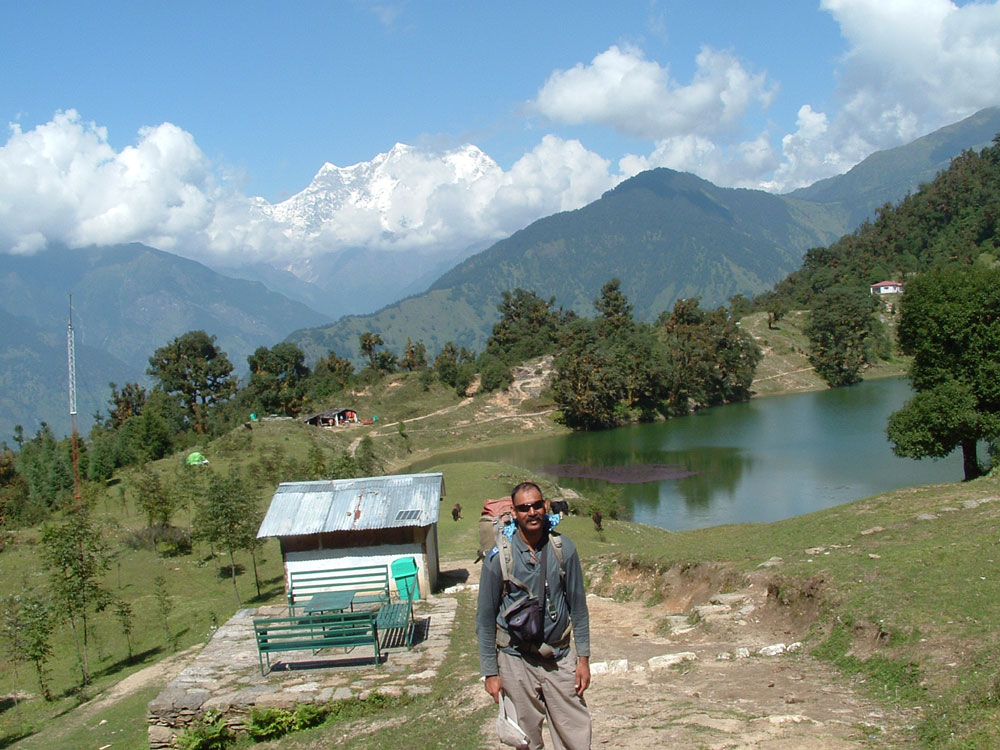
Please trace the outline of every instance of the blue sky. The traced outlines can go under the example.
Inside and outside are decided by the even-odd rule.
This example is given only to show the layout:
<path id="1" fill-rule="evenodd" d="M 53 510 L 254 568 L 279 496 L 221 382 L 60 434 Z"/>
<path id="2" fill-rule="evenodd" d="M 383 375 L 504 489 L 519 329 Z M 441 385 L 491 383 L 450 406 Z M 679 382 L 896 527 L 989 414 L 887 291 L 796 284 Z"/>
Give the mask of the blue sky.
<path id="1" fill-rule="evenodd" d="M 518 212 L 496 209 L 492 194 L 475 205 L 491 216 L 438 215 L 439 223 L 481 223 L 485 240 L 503 235 L 546 213 L 584 203 L 639 170 L 662 165 L 695 173 L 718 184 L 785 191 L 844 171 L 872 151 L 892 147 L 1000 101 L 1000 10 L 996 2 L 955 4 L 947 0 L 912 0 L 557 2 L 184 2 L 168 4 L 36 2 L 4 5 L 0 13 L 0 114 L 10 126 L 0 144 L 0 247 L 26 253 L 53 239 L 66 242 L 139 240 L 198 253 L 263 253 L 247 225 L 247 201 L 258 195 L 273 205 L 303 190 L 326 161 L 342 167 L 371 160 L 401 141 L 427 157 L 399 168 L 393 177 L 419 185 L 434 182 L 421 169 L 443 152 L 473 143 L 498 166 L 492 181 L 517 195 Z M 472 235 L 436 240 L 427 232 L 421 242 L 468 242 Z M 343 234 L 364 245 L 364 227 Z M 409 210 L 407 226 L 425 219 Z"/>

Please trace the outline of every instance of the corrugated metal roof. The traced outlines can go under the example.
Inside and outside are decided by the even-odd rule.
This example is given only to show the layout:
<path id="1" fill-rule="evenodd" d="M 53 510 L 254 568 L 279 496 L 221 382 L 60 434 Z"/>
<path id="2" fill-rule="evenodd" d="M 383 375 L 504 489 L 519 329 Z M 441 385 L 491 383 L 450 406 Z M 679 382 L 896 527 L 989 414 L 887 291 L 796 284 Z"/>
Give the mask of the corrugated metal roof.
<path id="1" fill-rule="evenodd" d="M 438 521 L 441 498 L 444 494 L 443 474 L 438 473 L 282 483 L 278 486 L 258 533 L 257 538 L 288 536 L 337 531 L 366 530 L 410 526 L 428 526 Z"/>

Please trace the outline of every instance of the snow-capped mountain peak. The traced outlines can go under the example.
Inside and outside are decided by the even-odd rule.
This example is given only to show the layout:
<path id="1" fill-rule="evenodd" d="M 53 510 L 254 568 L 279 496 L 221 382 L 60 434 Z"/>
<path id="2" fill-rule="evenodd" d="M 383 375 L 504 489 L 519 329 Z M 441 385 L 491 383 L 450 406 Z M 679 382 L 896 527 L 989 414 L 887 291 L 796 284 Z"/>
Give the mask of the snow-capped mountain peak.
<path id="1" fill-rule="evenodd" d="M 345 211 L 355 220 L 359 213 L 368 214 L 371 221 L 378 223 L 382 232 L 395 235 L 416 229 L 423 225 L 427 206 L 436 190 L 445 185 L 471 189 L 480 180 L 500 181 L 503 172 L 495 162 L 474 145 L 469 144 L 444 152 L 428 152 L 397 142 L 389 151 L 376 155 L 372 160 L 342 167 L 326 162 L 303 191 L 278 204 L 259 203 L 260 210 L 271 219 L 285 225 L 286 231 L 304 238 L 329 233 L 338 235 L 338 219 Z"/>

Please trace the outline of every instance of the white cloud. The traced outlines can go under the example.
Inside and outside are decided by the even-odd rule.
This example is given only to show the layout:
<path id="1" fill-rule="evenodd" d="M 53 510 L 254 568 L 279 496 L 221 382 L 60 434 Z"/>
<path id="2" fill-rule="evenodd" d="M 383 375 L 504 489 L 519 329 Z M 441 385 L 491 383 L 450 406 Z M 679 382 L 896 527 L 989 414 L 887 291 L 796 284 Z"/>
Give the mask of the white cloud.
<path id="1" fill-rule="evenodd" d="M 670 67 L 649 59 L 638 48 L 613 46 L 586 63 L 551 73 L 532 105 L 555 123 L 600 125 L 651 142 L 649 154 L 628 154 L 619 160 L 619 170 L 628 176 L 657 165 L 690 171 L 724 186 L 760 187 L 780 193 L 843 172 L 874 151 L 900 145 L 1000 101 L 1000 2 L 957 4 L 947 0 L 822 0 L 821 7 L 837 21 L 848 49 L 838 63 L 836 105 L 823 112 L 810 102 L 800 102 L 793 132 L 764 132 L 745 140 L 744 127 L 750 116 L 777 97 L 777 87 L 763 74 L 754 72 L 732 54 L 703 47 L 696 59 L 696 71 L 687 84 L 672 79 Z"/>
<path id="2" fill-rule="evenodd" d="M 844 171 L 872 152 L 900 145 L 1000 101 L 997 72 L 1000 68 L 1000 3 L 958 5 L 948 0 L 823 0 L 820 6 L 835 18 L 849 47 L 841 62 L 838 95 L 842 105 L 831 117 L 804 104 L 800 110 L 796 131 L 782 137 L 783 165 L 764 186 L 786 191 Z"/>
<path id="3" fill-rule="evenodd" d="M 545 215 L 586 205 L 629 175 L 658 166 L 693 172 L 720 185 L 764 188 L 780 193 L 847 170 L 874 150 L 895 146 L 1000 101 L 1000 2 L 956 5 L 948 0 L 823 0 L 821 7 L 839 23 L 848 49 L 839 63 L 836 106 L 800 101 L 794 129 L 746 125 L 776 96 L 776 85 L 729 53 L 702 47 L 690 82 L 676 82 L 667 66 L 646 58 L 638 48 L 614 46 L 573 68 L 552 72 L 532 106 L 555 123 L 601 125 L 650 143 L 648 152 L 623 155 L 615 164 L 576 141 L 548 134 L 506 171 L 472 146 L 446 151 L 400 146 L 367 162 L 342 169 L 329 165 L 303 193 L 277 206 L 238 193 L 203 153 L 190 133 L 169 122 L 140 130 L 133 145 L 117 150 L 110 145 L 106 129 L 69 110 L 28 131 L 12 123 L 6 144 L 0 145 L 0 252 L 32 253 L 52 242 L 72 246 L 138 241 L 202 260 L 235 263 L 252 260 L 288 261 L 352 245 L 416 252 L 425 249 L 455 250 L 506 236 Z M 331 200 L 318 178 L 357 184 Z M 302 223 L 292 209 L 306 204 L 314 220 Z"/>
<path id="4" fill-rule="evenodd" d="M 771 173 L 778 165 L 778 158 L 768 139 L 768 134 L 764 132 L 752 139 L 724 147 L 709 138 L 698 135 L 679 136 L 658 141 L 649 156 L 628 154 L 619 161 L 619 169 L 624 176 L 632 176 L 644 170 L 661 167 L 693 173 L 718 185 L 736 187 L 761 188 L 760 175 Z"/>
<path id="5" fill-rule="evenodd" d="M 441 153 L 400 145 L 368 162 L 341 169 L 327 164 L 305 191 L 279 205 L 235 193 L 219 178 L 191 134 L 170 123 L 142 129 L 135 144 L 117 151 L 109 144 L 107 131 L 70 110 L 27 132 L 12 124 L 8 142 L 0 148 L 0 252 L 32 253 L 53 242 L 76 246 L 137 241 L 204 261 L 234 263 L 262 260 L 286 263 L 344 247 L 361 246 L 408 251 L 424 249 L 453 250 L 506 236 L 546 214 L 583 206 L 620 181 L 609 170 L 609 161 L 585 149 L 579 141 L 546 136 L 506 172 L 473 145 Z"/>
<path id="6" fill-rule="evenodd" d="M 913 138 L 925 124 L 937 126 L 998 102 L 997 72 L 1000 68 L 1000 4 L 970 4 L 960 7 L 949 0 L 922 0 L 918 3 L 895 0 L 824 0 L 821 6 L 835 18 L 851 47 L 844 59 L 843 86 L 845 98 L 844 117 L 852 126 L 860 128 L 869 140 Z"/>
<path id="7" fill-rule="evenodd" d="M 621 178 L 610 173 L 608 161 L 596 154 L 585 149 L 578 140 L 565 140 L 548 134 L 533 150 L 519 159 L 504 176 L 503 183 L 497 191 L 489 212 L 496 232 L 507 234 L 526 225 L 536 218 L 561 211 L 576 209 L 592 201 L 619 182 Z"/>
<path id="8" fill-rule="evenodd" d="M 434 247 L 458 248 L 506 236 L 542 216 L 586 205 L 621 179 L 609 173 L 609 161 L 585 149 L 579 142 L 548 135 L 506 172 L 477 148 L 469 145 L 447 152 L 435 152 L 399 145 L 369 162 L 345 168 L 324 167 L 307 190 L 277 206 L 263 210 L 287 226 L 290 233 L 317 247 L 364 245 L 384 249 Z M 328 189 L 332 187 L 344 199 L 330 203 Z M 305 216 L 322 216 L 320 225 L 304 223 Z"/>
<path id="9" fill-rule="evenodd" d="M 178 239 L 203 229 L 212 221 L 215 196 L 209 164 L 188 133 L 168 123 L 142 130 L 137 144 L 115 152 L 108 143 L 106 130 L 92 123 L 83 123 L 75 110 L 57 113 L 51 121 L 26 133 L 12 124 L 10 139 L 0 150 L 0 245 L 16 252 L 33 252 L 49 241 L 73 246 L 141 240 L 169 250 Z"/>
<path id="10" fill-rule="evenodd" d="M 574 68 L 553 72 L 538 93 L 534 106 L 538 111 L 555 122 L 571 124 L 594 123 L 611 127 L 624 134 L 655 141 L 698 133 L 724 133 L 734 128 L 753 105 L 767 106 L 773 95 L 764 75 L 751 73 L 731 54 L 703 47 L 696 59 L 697 69 L 690 83 L 683 86 L 672 79 L 668 68 L 646 59 L 638 48 L 613 46 L 594 58 L 589 65 L 577 64 Z"/>

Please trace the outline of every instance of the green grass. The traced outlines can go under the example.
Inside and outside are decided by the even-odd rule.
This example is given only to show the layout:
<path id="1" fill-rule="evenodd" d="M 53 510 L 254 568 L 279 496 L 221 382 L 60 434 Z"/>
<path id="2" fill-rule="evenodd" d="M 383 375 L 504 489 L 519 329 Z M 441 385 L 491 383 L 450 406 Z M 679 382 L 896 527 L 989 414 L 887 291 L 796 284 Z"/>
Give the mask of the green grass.
<path id="1" fill-rule="evenodd" d="M 165 685 L 160 683 L 142 688 L 99 711 L 70 712 L 60 720 L 47 722 L 39 732 L 19 742 L 16 747 L 25 750 L 50 750 L 54 748 L 98 748 L 107 746 L 111 748 L 141 748 L 147 746 L 146 704 L 156 697 Z"/>
<path id="2" fill-rule="evenodd" d="M 607 571 L 622 563 L 652 571 L 707 562 L 741 576 L 775 555 L 784 561 L 772 578 L 791 607 L 811 590 L 819 592 L 821 616 L 809 644 L 817 656 L 829 660 L 879 698 L 906 707 L 920 706 L 924 714 L 915 735 L 926 747 L 1000 747 L 1000 644 L 995 625 L 1000 619 L 1000 501 L 964 509 L 962 501 L 1000 495 L 1000 478 L 985 478 L 978 481 L 899 490 L 784 521 L 675 532 L 607 519 L 598 533 L 588 518 L 568 516 L 559 527 L 575 542 L 585 563 Z M 58 624 L 50 668 L 55 702 L 32 699 L 0 712 L 0 748 L 18 741 L 18 747 L 135 747 L 144 743 L 145 711 L 153 687 L 109 707 L 97 726 L 71 709 L 133 672 L 187 646 L 205 641 L 237 608 L 225 558 L 211 558 L 203 544 L 190 554 L 166 557 L 121 546 L 124 539 L 145 524 L 133 505 L 127 472 L 96 504 L 119 551 L 104 583 L 112 591 L 130 600 L 136 615 L 133 647 L 136 658 L 129 663 L 119 627 L 110 613 L 98 614 L 91 658 L 94 683 L 82 692 L 68 627 Z M 280 454 L 284 463 L 303 463 L 315 444 L 331 459 L 362 435 L 376 433 L 375 449 L 391 471 L 418 459 L 475 442 L 525 439 L 517 421 L 472 424 L 472 416 L 485 400 L 482 396 L 443 415 L 404 424 L 404 436 L 389 422 L 456 406 L 461 399 L 438 385 L 425 393 L 415 377 L 401 377 L 356 399 L 361 413 L 378 413 L 379 425 L 330 431 L 307 427 L 295 421 L 265 422 L 197 447 L 210 458 L 212 469 L 223 472 Z M 479 747 L 486 714 L 471 697 L 479 690 L 472 621 L 474 602 L 463 595 L 451 649 L 430 693 L 366 719 L 300 733 L 272 747 L 326 747 L 343 735 L 353 737 L 352 748 L 399 747 L 399 733 L 375 728 L 406 726 L 407 747 Z M 503 496 L 516 482 L 533 477 L 550 493 L 551 483 L 514 466 L 483 462 L 431 466 L 444 474 L 446 491 L 438 533 L 443 570 L 460 568 L 472 563 L 478 543 L 478 518 L 483 498 Z M 37 551 L 37 528 L 11 534 L 0 557 L 0 595 L 46 586 Z M 273 539 L 262 550 L 263 597 L 257 599 L 248 555 L 240 555 L 240 591 L 245 607 L 282 599 L 281 560 Z M 7 664 L 0 675 L 0 694 L 38 691 L 32 668 L 20 663 L 17 676 Z M 172 601 L 169 641 L 157 612 L 152 580 L 163 575 Z M 180 469 L 181 455 L 152 465 L 167 479 Z M 455 501 L 463 505 L 463 519 L 453 523 L 449 510 Z M 274 484 L 260 487 L 261 508 L 269 502 Z M 176 526 L 188 526 L 191 513 L 182 511 L 173 519 Z M 921 513 L 935 513 L 936 521 L 917 521 Z M 823 546 L 828 554 L 804 551 Z M 656 590 L 641 595 L 656 601 Z"/>
<path id="3" fill-rule="evenodd" d="M 133 639 L 134 660 L 130 663 L 118 624 L 108 612 L 94 615 L 95 643 L 90 652 L 93 681 L 87 689 L 79 690 L 79 672 L 68 626 L 60 622 L 53 639 L 54 655 L 49 664 L 51 686 L 58 699 L 51 703 L 35 699 L 0 714 L 0 746 L 69 720 L 72 710 L 82 701 L 99 694 L 129 674 L 190 645 L 205 642 L 218 624 L 225 622 L 238 608 L 225 557 L 209 558 L 207 546 L 199 545 L 189 554 L 163 558 L 148 550 L 121 549 L 103 583 L 114 593 L 131 601 L 136 618 Z M 440 557 L 445 570 L 471 564 L 478 545 L 478 519 L 483 499 L 506 494 L 515 483 L 532 477 L 548 492 L 553 484 L 510 465 L 485 463 L 449 464 L 436 468 L 444 473 L 446 493 L 439 526 Z M 559 527 L 575 541 L 583 557 L 613 554 L 641 547 L 662 545 L 670 533 L 659 529 L 606 520 L 604 532 L 595 532 L 589 519 L 569 517 Z M 33 529 L 17 534 L 0 557 L 0 589 L 4 592 L 46 586 Z M 238 579 L 243 606 L 257 606 L 266 601 L 281 601 L 283 592 L 280 554 L 275 541 L 269 540 L 258 558 L 264 589 L 262 598 L 257 599 L 249 557 L 242 553 L 236 561 L 243 569 Z M 294 422 L 268 422 L 253 431 L 250 451 L 240 456 L 244 466 L 258 453 L 280 445 L 288 457 L 303 460 L 311 439 L 327 440 L 323 430 L 317 439 L 306 428 Z M 118 545 L 128 534 L 144 525 L 127 491 L 122 499 L 114 486 L 96 508 L 113 529 L 112 537 Z M 34 673 L 28 665 L 20 664 L 17 676 L 7 668 L 0 677 L 0 692 L 26 691 L 38 693 Z M 159 574 L 165 578 L 172 605 L 168 621 L 172 641 L 168 639 L 156 606 L 152 581 Z M 235 453 L 217 443 L 204 446 L 215 470 L 226 471 L 234 463 Z M 473 628 L 468 624 L 460 648 L 469 674 L 476 677 L 476 657 L 470 647 Z M 180 465 L 177 457 L 159 462 L 152 468 L 168 477 Z M 145 701 L 129 708 L 137 725 L 145 726 Z M 463 504 L 463 519 L 452 522 L 449 509 L 455 501 Z M 189 513 L 180 512 L 174 522 L 180 526 L 189 523 Z M 261 491 L 261 503 L 269 502 L 270 492 Z"/>
<path id="4" fill-rule="evenodd" d="M 764 396 L 812 390 L 825 390 L 828 386 L 813 370 L 808 359 L 809 341 L 803 330 L 809 319 L 809 311 L 791 311 L 771 328 L 767 327 L 767 314 L 763 312 L 750 314 L 740 320 L 740 327 L 751 334 L 766 355 L 756 370 L 752 391 L 759 396 Z M 887 361 L 881 361 L 863 372 L 863 378 L 899 377 L 907 373 L 909 358 L 898 355 Z"/>
<path id="5" fill-rule="evenodd" d="M 17 736 L 35 731 L 90 697 L 95 696 L 128 675 L 190 645 L 205 642 L 218 624 L 225 622 L 237 609 L 236 597 L 227 571 L 228 559 L 206 559 L 207 549 L 198 549 L 195 554 L 161 559 L 149 550 L 121 550 L 104 581 L 105 588 L 130 602 L 135 616 L 132 638 L 133 659 L 129 661 L 126 640 L 111 612 L 92 614 L 93 632 L 89 655 L 92 684 L 81 690 L 78 661 L 69 626 L 59 617 L 52 639 L 53 655 L 48 664 L 53 702 L 34 700 L 0 715 L 0 748 Z M 5 594 L 13 589 L 39 589 L 45 587 L 45 576 L 34 544 L 9 545 L 1 559 Z M 258 558 L 265 596 L 258 600 L 248 559 L 237 560 L 246 570 L 238 579 L 244 606 L 255 606 L 264 601 L 283 597 L 281 561 L 276 542 L 269 541 Z M 33 667 L 20 663 L 15 677 L 14 670 L 6 666 L 0 679 L 0 693 L 9 694 L 18 689 L 37 694 L 38 688 Z M 173 607 L 167 619 L 170 641 L 153 595 L 153 578 L 162 575 Z"/>

